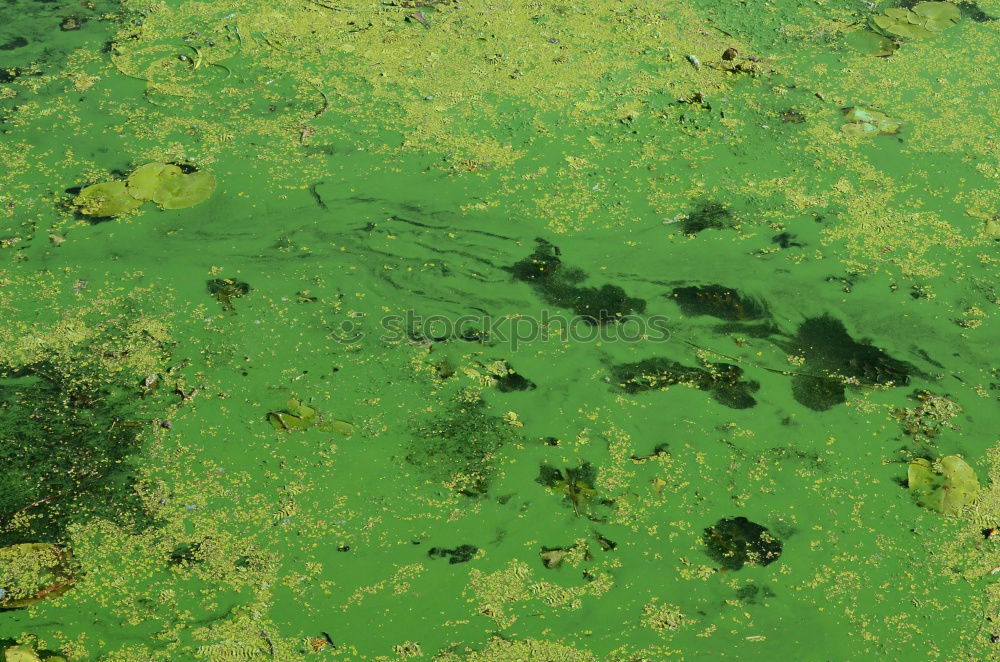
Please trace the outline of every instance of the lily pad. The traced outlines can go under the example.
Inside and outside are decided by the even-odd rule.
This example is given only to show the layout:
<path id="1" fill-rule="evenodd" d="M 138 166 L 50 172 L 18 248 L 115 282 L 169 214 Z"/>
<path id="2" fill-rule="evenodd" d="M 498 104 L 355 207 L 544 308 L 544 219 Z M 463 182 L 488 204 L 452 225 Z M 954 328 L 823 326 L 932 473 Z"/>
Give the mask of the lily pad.
<path id="1" fill-rule="evenodd" d="M 41 659 L 35 651 L 30 646 L 24 645 L 7 647 L 4 651 L 4 662 L 41 662 Z"/>
<path id="2" fill-rule="evenodd" d="M 882 135 L 891 135 L 899 132 L 903 124 L 880 112 L 859 107 L 844 108 L 845 119 L 849 120 L 849 123 L 842 125 L 841 129 L 845 134 L 853 136 Z"/>
<path id="3" fill-rule="evenodd" d="M 180 209 L 190 207 L 201 203 L 208 199 L 214 191 L 216 186 L 216 179 L 210 172 L 200 171 L 185 174 L 179 169 L 166 168 L 158 174 L 159 185 L 153 193 L 151 199 L 157 203 L 164 209 Z"/>
<path id="4" fill-rule="evenodd" d="M 885 10 L 883 14 L 872 17 L 871 24 L 875 29 L 887 35 L 911 39 L 925 39 L 931 37 L 960 21 L 960 11 L 956 5 L 950 2 L 938 2 L 920 2 L 911 9 L 903 8 L 890 8 Z"/>
<path id="5" fill-rule="evenodd" d="M 286 410 L 278 411 L 273 411 L 268 414 L 268 420 L 276 429 L 287 431 L 306 429 L 312 425 L 316 420 L 317 414 L 316 410 L 302 403 L 296 399 L 290 399 L 286 405 Z"/>
<path id="6" fill-rule="evenodd" d="M 83 188 L 75 198 L 73 204 L 78 208 L 79 212 L 87 216 L 102 218 L 116 216 L 132 210 L 141 205 L 141 201 L 130 195 L 124 181 L 114 181 L 99 183 Z"/>
<path id="7" fill-rule="evenodd" d="M 890 55 L 898 49 L 898 44 L 891 39 L 881 34 L 868 30 L 860 30 L 848 33 L 845 37 L 845 42 L 852 48 L 862 54 L 871 56 L 882 57 Z"/>
<path id="8" fill-rule="evenodd" d="M 908 488 L 919 506 L 947 515 L 956 514 L 966 505 L 975 499 L 980 487 L 974 469 L 958 455 L 951 455 L 941 459 L 938 465 L 924 458 L 917 458 L 910 463 L 908 469 Z"/>
<path id="9" fill-rule="evenodd" d="M 173 164 L 158 162 L 145 164 L 135 169 L 127 178 L 128 193 L 140 201 L 154 200 L 162 184 L 161 176 L 173 176 L 182 173 L 181 169 Z"/>
<path id="10" fill-rule="evenodd" d="M 960 20 L 961 14 L 959 8 L 954 4 L 950 2 L 940 1 L 927 1 L 916 4 L 912 9 L 912 13 L 928 19 L 941 19 L 950 21 L 956 23 Z"/>
<path id="11" fill-rule="evenodd" d="M 0 548 L 0 585 L 5 589 L 0 601 L 0 607 L 5 609 L 27 607 L 48 598 L 55 597 L 64 593 L 70 588 L 75 579 L 72 570 L 72 557 L 68 550 L 58 545 L 38 543 L 24 543 Z"/>
<path id="12" fill-rule="evenodd" d="M 335 419 L 329 422 L 323 422 L 319 428 L 325 431 L 332 432 L 348 437 L 352 436 L 354 428 L 353 424 L 339 419 Z"/>

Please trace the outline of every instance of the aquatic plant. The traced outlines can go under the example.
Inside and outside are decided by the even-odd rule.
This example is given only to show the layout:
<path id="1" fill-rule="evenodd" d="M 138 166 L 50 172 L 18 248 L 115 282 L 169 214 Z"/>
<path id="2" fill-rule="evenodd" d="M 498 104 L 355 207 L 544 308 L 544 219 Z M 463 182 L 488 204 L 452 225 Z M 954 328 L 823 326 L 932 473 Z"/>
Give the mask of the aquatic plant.
<path id="1" fill-rule="evenodd" d="M 852 48 L 862 54 L 878 57 L 883 57 L 888 56 L 895 52 L 899 48 L 899 44 L 892 39 L 880 33 L 869 30 L 856 30 L 845 35 L 845 42 Z"/>
<path id="2" fill-rule="evenodd" d="M 974 469 L 960 456 L 950 454 L 933 463 L 925 458 L 917 458 L 909 463 L 907 481 L 910 492 L 917 504 L 927 509 L 947 515 L 955 515 L 976 498 L 980 488 Z"/>
<path id="3" fill-rule="evenodd" d="M 936 437 L 943 429 L 958 429 L 951 421 L 962 412 L 962 408 L 952 400 L 946 397 L 937 395 L 929 391 L 923 390 L 916 392 L 913 396 L 920 404 L 912 408 L 897 409 L 894 413 L 901 423 L 905 433 L 919 439 Z"/>

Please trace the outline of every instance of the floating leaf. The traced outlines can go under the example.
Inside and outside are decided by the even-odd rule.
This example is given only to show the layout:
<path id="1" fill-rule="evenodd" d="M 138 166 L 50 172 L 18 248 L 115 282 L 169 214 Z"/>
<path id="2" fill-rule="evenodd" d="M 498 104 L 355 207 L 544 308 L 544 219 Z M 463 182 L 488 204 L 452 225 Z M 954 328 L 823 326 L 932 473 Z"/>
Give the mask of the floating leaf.
<path id="1" fill-rule="evenodd" d="M 333 432 L 348 437 L 352 436 L 354 428 L 353 424 L 339 419 L 335 419 L 329 422 L 324 422 L 320 427 L 325 431 Z"/>
<path id="2" fill-rule="evenodd" d="M 277 429 L 288 431 L 305 429 L 311 426 L 315 422 L 317 415 L 316 410 L 306 405 L 295 399 L 290 399 L 286 405 L 286 410 L 270 412 L 267 417 L 269 422 Z"/>
<path id="3" fill-rule="evenodd" d="M 170 176 L 183 173 L 177 165 L 158 162 L 143 164 L 132 172 L 127 179 L 128 192 L 137 199 L 143 201 L 155 199 L 162 183 L 161 176 L 165 175 Z"/>
<path id="4" fill-rule="evenodd" d="M 4 662 L 41 662 L 41 658 L 37 654 L 30 646 L 24 645 L 8 647 L 4 652 Z"/>
<path id="5" fill-rule="evenodd" d="M 939 468 L 925 458 L 917 458 L 910 463 L 908 469 L 908 488 L 919 506 L 947 515 L 956 514 L 966 505 L 974 500 L 979 490 L 979 482 L 972 467 L 956 454 L 941 458 Z"/>
<path id="6" fill-rule="evenodd" d="M 890 55 L 898 49 L 898 44 L 891 39 L 881 34 L 867 30 L 858 30 L 847 34 L 845 40 L 848 45 L 860 53 L 878 57 L 882 57 Z"/>
<path id="7" fill-rule="evenodd" d="M 853 136 L 880 135 L 889 135 L 897 133 L 902 126 L 901 122 L 892 119 L 883 113 L 858 107 L 844 108 L 845 117 L 850 123 L 842 125 L 841 129 L 845 134 Z"/>
<path id="8" fill-rule="evenodd" d="M 159 204 L 163 209 L 179 209 L 193 206 L 203 202 L 211 196 L 216 186 L 216 180 L 210 172 L 198 171 L 186 174 L 178 168 L 174 170 L 166 167 L 158 176 L 159 184 L 154 193 L 152 200 Z"/>
<path id="9" fill-rule="evenodd" d="M 928 19 L 942 19 L 957 23 L 960 19 L 961 14 L 959 8 L 954 4 L 950 2 L 938 1 L 929 1 L 916 4 L 912 9 L 912 13 Z"/>
<path id="10" fill-rule="evenodd" d="M 26 607 L 45 599 L 55 597 L 62 594 L 69 589 L 74 580 L 71 554 L 65 549 L 54 544 L 32 543 L 24 543 L 0 548 L 0 587 L 5 588 L 0 600 L 0 607 L 4 609 Z"/>
<path id="11" fill-rule="evenodd" d="M 871 24 L 880 31 L 892 36 L 913 39 L 925 39 L 931 37 L 956 23 L 960 20 L 960 10 L 951 2 L 921 2 L 914 6 L 912 10 L 904 8 L 890 8 L 885 10 L 883 14 L 872 17 Z"/>
<path id="12" fill-rule="evenodd" d="M 81 213 L 87 216 L 102 218 L 116 216 L 132 210 L 141 205 L 141 201 L 129 194 L 124 180 L 96 184 L 83 188 L 75 198 L 73 203 Z"/>

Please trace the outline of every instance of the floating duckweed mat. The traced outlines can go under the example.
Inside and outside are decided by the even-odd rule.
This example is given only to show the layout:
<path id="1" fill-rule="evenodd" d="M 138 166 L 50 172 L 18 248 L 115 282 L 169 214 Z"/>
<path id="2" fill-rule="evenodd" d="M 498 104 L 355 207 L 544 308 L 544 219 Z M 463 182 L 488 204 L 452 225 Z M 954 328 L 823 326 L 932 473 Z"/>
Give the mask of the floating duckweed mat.
<path id="1" fill-rule="evenodd" d="M 367 660 L 518 661 L 990 659 L 1000 654 L 1000 366 L 996 358 L 1000 210 L 995 73 L 1000 67 L 1000 2 L 736 3 L 711 0 L 617 3 L 364 0 L 43 3 L 13 0 L 0 33 L 0 488 L 0 649 L 10 661 L 130 662 Z"/>

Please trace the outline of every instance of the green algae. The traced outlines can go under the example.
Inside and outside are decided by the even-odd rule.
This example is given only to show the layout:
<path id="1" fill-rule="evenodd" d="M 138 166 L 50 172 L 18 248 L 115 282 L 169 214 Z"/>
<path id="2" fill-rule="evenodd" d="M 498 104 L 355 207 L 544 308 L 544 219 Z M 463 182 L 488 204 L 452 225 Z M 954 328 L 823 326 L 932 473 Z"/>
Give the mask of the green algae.
<path id="1" fill-rule="evenodd" d="M 997 265 L 988 228 L 997 212 L 995 110 L 984 100 L 996 83 L 996 22 L 968 19 L 907 43 L 888 58 L 856 57 L 840 45 L 872 12 L 856 2 L 632 5 L 437 3 L 125 3 L 122 15 L 59 33 L 49 5 L 32 5 L 61 40 L 47 56 L 45 32 L 21 28 L 29 45 L 5 52 L 14 68 L 1 77 L 4 343 L 15 343 L 9 386 L 20 393 L 11 421 L 52 413 L 33 437 L 56 444 L 54 413 L 151 424 L 111 430 L 132 466 L 46 532 L 71 546 L 88 578 L 61 597 L 6 614 L 1 633 L 75 659 L 686 659 L 724 653 L 738 659 L 989 658 L 999 602 L 990 575 L 998 555 L 981 531 L 996 524 L 995 377 L 989 370 Z M 182 173 L 214 171 L 222 182 L 209 205 L 93 226 L 75 217 L 54 185 L 123 179 L 135 163 L 183 164 Z M 646 316 L 666 315 L 679 342 L 537 339 L 509 349 L 502 328 L 478 318 L 474 340 L 438 332 L 382 337 L 382 314 L 509 316 L 511 322 L 557 307 L 617 330 Z M 116 342 L 116 325 L 86 324 L 93 339 L 73 350 L 49 334 L 37 274 L 58 294 L 60 311 L 92 307 L 91 294 L 154 284 L 174 295 L 152 297 L 128 343 Z M 984 479 L 977 497 L 949 519 L 917 507 L 900 481 L 897 450 L 934 443 L 929 458 L 962 454 Z M 783 544 L 781 559 L 737 574 L 706 555 L 702 527 L 726 512 L 764 523 Z M 317 413 L 351 414 L 349 440 L 313 424 L 286 434 L 267 423 L 268 411 L 293 396 Z M 92 405 L 66 405 L 40 376 L 13 374 L 50 361 L 87 383 L 85 393 L 122 395 Z M 543 490 L 534 481 L 539 467 L 600 466 L 576 501 L 603 521 L 575 515 L 571 492 Z M 631 393 L 615 384 L 615 367 L 661 358 L 645 371 L 671 387 Z M 849 140 L 841 107 L 882 108 L 889 119 L 849 120 L 863 136 L 902 121 L 904 128 L 872 140 Z M 714 395 L 751 382 L 754 407 L 734 408 Z M 206 296 L 207 279 L 254 284 L 217 302 Z M 148 323 L 150 314 L 175 312 L 171 333 Z M 739 600 L 751 579 L 767 600 Z M 538 550 L 558 551 L 559 567 L 546 568 Z M 912 389 L 939 395 L 914 403 Z"/>

